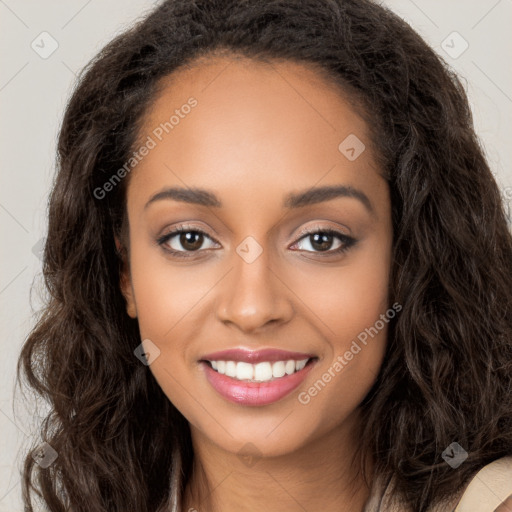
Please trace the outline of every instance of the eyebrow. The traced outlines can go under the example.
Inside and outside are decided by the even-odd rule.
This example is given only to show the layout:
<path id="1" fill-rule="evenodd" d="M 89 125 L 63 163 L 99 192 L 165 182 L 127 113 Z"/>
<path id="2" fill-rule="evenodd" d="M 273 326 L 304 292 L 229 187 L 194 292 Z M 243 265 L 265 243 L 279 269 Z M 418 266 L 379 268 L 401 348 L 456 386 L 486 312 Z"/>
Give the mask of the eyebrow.
<path id="1" fill-rule="evenodd" d="M 351 186 L 338 185 L 334 186 L 326 186 L 307 189 L 296 193 L 291 193 L 286 196 L 282 206 L 288 209 L 302 208 L 309 205 L 316 204 L 341 197 L 345 197 L 354 198 L 360 201 L 373 216 L 375 211 L 371 202 L 365 193 Z M 145 205 L 144 209 L 154 202 L 162 200 L 171 200 L 205 206 L 218 208 L 222 207 L 222 203 L 212 191 L 198 188 L 191 188 L 171 187 L 162 190 L 151 197 Z"/>

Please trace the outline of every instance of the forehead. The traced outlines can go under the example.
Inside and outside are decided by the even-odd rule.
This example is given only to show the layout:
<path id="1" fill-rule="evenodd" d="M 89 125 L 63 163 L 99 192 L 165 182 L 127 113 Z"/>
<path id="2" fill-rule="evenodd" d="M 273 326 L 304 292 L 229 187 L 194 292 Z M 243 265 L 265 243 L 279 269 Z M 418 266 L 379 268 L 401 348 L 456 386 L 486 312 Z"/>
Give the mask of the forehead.
<path id="1" fill-rule="evenodd" d="M 266 117 L 274 126 L 280 119 L 290 131 L 292 122 L 298 119 L 302 120 L 300 128 L 312 129 L 323 124 L 323 130 L 339 131 L 342 124 L 364 136 L 367 130 L 364 121 L 358 114 L 351 98 L 332 78 L 327 78 L 327 72 L 313 64 L 288 61 L 273 61 L 265 62 L 239 56 L 204 57 L 186 65 L 160 80 L 155 99 L 145 115 L 144 131 L 148 131 L 170 115 L 191 97 L 196 98 L 200 107 L 202 124 L 208 120 L 208 115 L 223 114 L 219 122 L 225 119 L 243 126 L 244 122 L 259 121 L 262 128 L 267 128 L 263 123 Z M 279 113 L 288 115 L 283 119 L 279 118 Z"/>
<path id="2" fill-rule="evenodd" d="M 368 127 L 339 86 L 327 80 L 313 67 L 286 61 L 264 63 L 245 58 L 218 57 L 202 60 L 181 69 L 162 79 L 154 101 L 143 119 L 140 140 L 153 139 L 156 144 L 137 166 L 130 180 L 138 184 L 133 194 L 141 195 L 146 187 L 176 183 L 182 186 L 198 186 L 214 189 L 223 184 L 232 189 L 248 188 L 254 192 L 267 189 L 302 188 L 306 185 L 313 186 L 327 175 L 329 183 L 349 180 L 355 185 L 374 179 L 377 168 L 372 153 Z M 361 142 L 366 148 L 358 159 L 350 161 L 342 151 L 344 140 Z"/>

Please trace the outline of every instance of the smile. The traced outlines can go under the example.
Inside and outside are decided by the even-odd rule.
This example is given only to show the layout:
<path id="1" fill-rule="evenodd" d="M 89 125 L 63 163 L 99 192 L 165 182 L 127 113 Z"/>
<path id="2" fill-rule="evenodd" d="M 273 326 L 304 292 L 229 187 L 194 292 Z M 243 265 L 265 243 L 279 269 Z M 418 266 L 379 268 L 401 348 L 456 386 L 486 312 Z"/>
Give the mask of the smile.
<path id="1" fill-rule="evenodd" d="M 269 382 L 287 375 L 291 375 L 303 369 L 309 360 L 309 358 L 299 360 L 293 360 L 270 362 L 262 362 L 255 364 L 239 361 L 226 361 L 222 360 L 216 361 L 209 361 L 213 369 L 219 373 L 240 381 L 257 382 Z"/>
<path id="2" fill-rule="evenodd" d="M 300 385 L 319 359 L 315 357 L 307 359 L 298 360 L 276 361 L 272 362 L 266 361 L 255 364 L 241 362 L 217 360 L 201 362 L 207 380 L 217 393 L 232 403 L 248 406 L 262 406 L 274 403 L 288 395 Z"/>

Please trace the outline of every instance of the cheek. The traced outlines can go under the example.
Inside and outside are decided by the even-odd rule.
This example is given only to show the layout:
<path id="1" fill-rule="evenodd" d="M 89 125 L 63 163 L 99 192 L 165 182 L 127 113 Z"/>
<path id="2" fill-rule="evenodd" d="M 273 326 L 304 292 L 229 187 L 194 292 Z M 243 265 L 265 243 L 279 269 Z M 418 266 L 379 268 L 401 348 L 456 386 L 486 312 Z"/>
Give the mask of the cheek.
<path id="1" fill-rule="evenodd" d="M 364 247 L 350 255 L 345 264 L 337 268 L 320 267 L 307 269 L 304 266 L 299 279 L 295 278 L 294 291 L 310 311 L 310 317 L 313 313 L 317 318 L 316 323 L 325 337 L 330 343 L 334 355 L 345 351 L 345 346 L 360 333 L 373 325 L 388 308 L 388 297 L 390 266 L 390 254 L 389 239 L 381 242 L 377 241 Z"/>
<path id="2" fill-rule="evenodd" d="M 185 324 L 190 329 L 195 315 L 201 310 L 204 300 L 208 295 L 216 281 L 215 277 L 205 264 L 193 265 L 179 265 L 168 260 L 159 248 L 147 248 L 142 245 L 138 247 L 134 243 L 131 259 L 131 272 L 139 325 L 142 337 L 158 340 L 163 343 L 173 340 L 173 343 L 184 338 L 175 336 Z"/>
<path id="3" fill-rule="evenodd" d="M 383 359 L 387 342 L 388 323 L 396 314 L 389 304 L 390 243 L 387 239 L 381 246 L 377 244 L 358 252 L 350 263 L 335 271 L 310 273 L 305 272 L 296 291 L 308 308 L 310 317 L 326 342 L 326 349 L 315 379 L 299 395 L 299 402 L 308 410 L 315 410 L 319 417 L 328 418 L 321 429 L 327 429 L 343 419 L 361 403 L 376 379 Z M 320 428 L 312 416 L 304 418 L 307 424 L 312 423 L 311 428 Z"/>
<path id="4" fill-rule="evenodd" d="M 202 326 L 211 311 L 208 307 L 208 298 L 218 278 L 206 267 L 173 265 L 162 255 L 154 256 L 155 251 L 138 251 L 134 249 L 131 260 L 132 280 L 134 290 L 141 340 L 150 340 L 159 348 L 159 355 L 151 364 L 149 368 L 158 383 L 168 398 L 193 425 L 200 422 L 202 408 L 198 405 L 202 398 L 196 396 L 191 380 L 195 377 L 190 373 L 198 370 L 194 364 L 197 358 L 195 342 L 204 337 Z"/>

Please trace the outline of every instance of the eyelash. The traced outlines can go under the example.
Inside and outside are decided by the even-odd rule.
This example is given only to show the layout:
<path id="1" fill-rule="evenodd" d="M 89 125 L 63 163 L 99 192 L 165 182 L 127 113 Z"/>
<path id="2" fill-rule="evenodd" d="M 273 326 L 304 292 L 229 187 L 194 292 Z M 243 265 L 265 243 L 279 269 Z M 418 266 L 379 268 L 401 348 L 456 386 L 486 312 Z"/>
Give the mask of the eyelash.
<path id="1" fill-rule="evenodd" d="M 339 254 L 343 254 L 357 243 L 356 239 L 330 228 L 322 228 L 317 227 L 313 228 L 306 228 L 299 233 L 299 237 L 293 245 L 310 235 L 318 234 L 320 233 L 334 236 L 340 240 L 342 244 L 338 249 L 326 251 L 306 251 L 321 255 L 330 256 Z M 157 238 L 156 242 L 166 253 L 170 253 L 173 257 L 184 258 L 189 258 L 201 251 L 178 251 L 165 247 L 166 243 L 177 235 L 191 232 L 201 234 L 217 243 L 219 243 L 202 230 L 195 227 L 184 225 L 179 225 L 170 232 L 163 235 Z"/>

